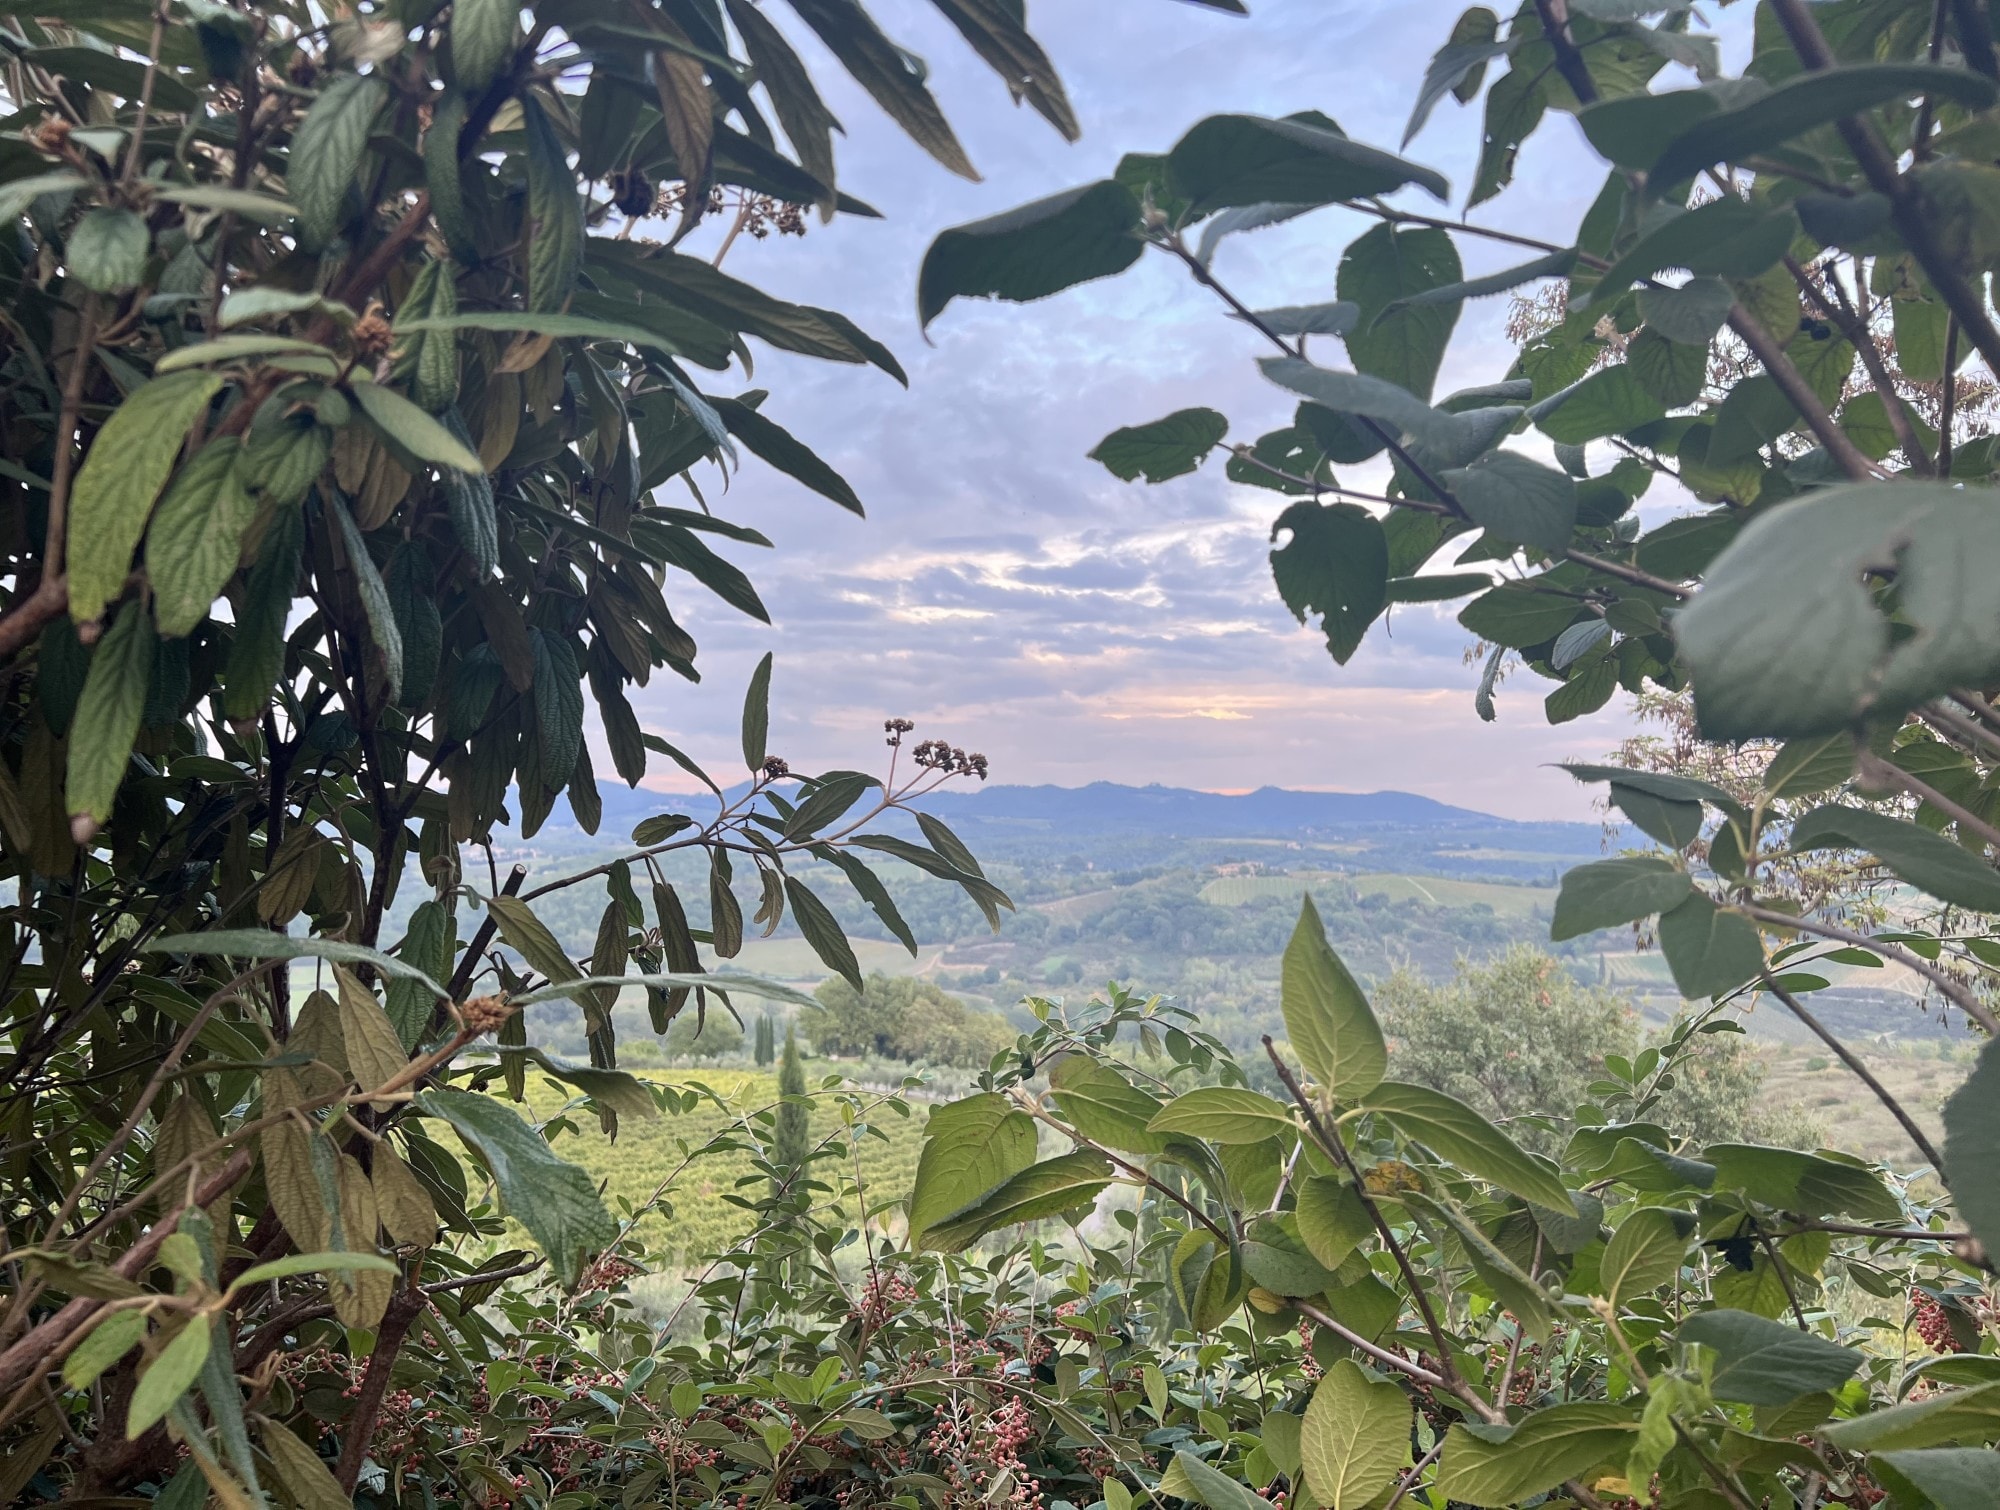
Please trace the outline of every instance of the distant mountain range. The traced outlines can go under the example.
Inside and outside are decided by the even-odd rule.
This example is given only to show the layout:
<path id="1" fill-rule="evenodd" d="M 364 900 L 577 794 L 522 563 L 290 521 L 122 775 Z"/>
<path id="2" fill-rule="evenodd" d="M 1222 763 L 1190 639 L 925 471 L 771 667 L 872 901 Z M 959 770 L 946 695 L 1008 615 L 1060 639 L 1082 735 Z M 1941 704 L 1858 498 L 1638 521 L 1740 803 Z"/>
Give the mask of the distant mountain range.
<path id="1" fill-rule="evenodd" d="M 1404 792 L 1343 793 L 1264 788 L 1238 796 L 1164 786 L 1097 782 L 1081 787 L 1006 785 L 940 791 L 922 805 L 961 833 L 977 854 L 1066 851 L 1104 863 L 1157 864 L 1189 843 L 1206 852 L 1227 841 L 1349 847 L 1368 854 L 1367 864 L 1395 863 L 1450 874 L 1482 873 L 1523 878 L 1602 853 L 1603 829 L 1598 823 L 1513 821 Z M 667 794 L 605 786 L 602 834 L 621 835 L 644 817 L 665 811 L 713 812 L 709 795 Z M 900 830 L 906 820 L 884 825 Z"/>

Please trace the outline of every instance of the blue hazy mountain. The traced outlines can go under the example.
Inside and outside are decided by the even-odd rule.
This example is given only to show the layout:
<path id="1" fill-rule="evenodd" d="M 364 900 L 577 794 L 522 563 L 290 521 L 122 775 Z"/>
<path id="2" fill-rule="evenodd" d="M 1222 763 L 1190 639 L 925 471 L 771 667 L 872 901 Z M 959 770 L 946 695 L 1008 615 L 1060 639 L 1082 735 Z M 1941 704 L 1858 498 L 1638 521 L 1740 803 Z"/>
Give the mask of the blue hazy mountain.
<path id="1" fill-rule="evenodd" d="M 1264 788 L 1238 795 L 1162 786 L 1098 782 L 1080 787 L 1009 785 L 944 789 L 923 800 L 923 809 L 947 822 L 977 854 L 999 860 L 1075 856 L 1097 868 L 1262 858 L 1272 845 L 1349 853 L 1349 862 L 1370 869 L 1411 869 L 1446 874 L 1534 880 L 1604 852 L 1604 828 L 1589 822 L 1526 822 L 1502 818 L 1405 792 L 1348 793 Z M 644 817 L 671 810 L 701 816 L 714 811 L 713 796 L 657 793 L 604 786 L 601 837 L 621 836 Z M 916 838 L 915 825 L 899 816 L 878 826 Z"/>

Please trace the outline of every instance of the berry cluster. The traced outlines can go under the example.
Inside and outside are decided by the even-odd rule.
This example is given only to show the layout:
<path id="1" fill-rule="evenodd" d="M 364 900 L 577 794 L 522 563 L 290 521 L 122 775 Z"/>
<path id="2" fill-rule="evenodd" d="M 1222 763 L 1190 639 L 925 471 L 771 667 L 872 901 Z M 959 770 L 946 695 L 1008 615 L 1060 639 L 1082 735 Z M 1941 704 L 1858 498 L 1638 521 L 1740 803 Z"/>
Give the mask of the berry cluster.
<path id="1" fill-rule="evenodd" d="M 1919 1289 L 1910 1291 L 1910 1324 L 1924 1344 L 1934 1352 L 1942 1354 L 1962 1352 L 1963 1348 L 1954 1333 L 1944 1309 L 1935 1297 Z"/>

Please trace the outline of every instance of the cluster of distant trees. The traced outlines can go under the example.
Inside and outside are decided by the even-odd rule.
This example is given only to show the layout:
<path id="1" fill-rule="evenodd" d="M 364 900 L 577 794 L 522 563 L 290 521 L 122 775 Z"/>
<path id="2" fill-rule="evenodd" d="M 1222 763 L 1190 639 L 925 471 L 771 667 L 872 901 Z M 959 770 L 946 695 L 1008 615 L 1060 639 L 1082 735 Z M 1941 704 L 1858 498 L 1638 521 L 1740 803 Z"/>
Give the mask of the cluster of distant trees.
<path id="1" fill-rule="evenodd" d="M 816 989 L 817 1007 L 800 1009 L 797 1029 L 822 1055 L 887 1059 L 970 1068 L 984 1067 L 993 1056 L 1014 1044 L 1017 1032 L 1001 1014 L 972 1008 L 931 981 L 914 977 L 891 977 L 878 972 L 868 976 L 861 991 L 836 976 Z"/>

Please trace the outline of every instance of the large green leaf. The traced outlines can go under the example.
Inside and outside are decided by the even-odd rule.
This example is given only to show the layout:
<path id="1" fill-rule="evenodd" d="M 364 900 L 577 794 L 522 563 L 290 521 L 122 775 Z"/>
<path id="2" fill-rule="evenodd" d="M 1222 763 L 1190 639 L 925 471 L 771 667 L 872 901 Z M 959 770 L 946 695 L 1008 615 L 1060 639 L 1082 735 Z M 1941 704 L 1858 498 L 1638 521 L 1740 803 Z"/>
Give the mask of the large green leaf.
<path id="1" fill-rule="evenodd" d="M 1681 995 L 1689 999 L 1720 999 L 1757 978 L 1764 965 L 1763 943 L 1756 927 L 1746 916 L 1718 908 L 1706 895 L 1696 890 L 1678 905 L 1661 914 L 1658 927 L 1659 941 Z"/>
<path id="2" fill-rule="evenodd" d="M 1508 1507 L 1542 1493 L 1600 1463 L 1615 1459 L 1621 1463 L 1639 1423 L 1627 1408 L 1605 1402 L 1575 1402 L 1533 1412 L 1514 1425 L 1492 1426 L 1458 1423 L 1448 1429 L 1436 1481 L 1436 1494 L 1464 1504 L 1482 1507 Z"/>
<path id="3" fill-rule="evenodd" d="M 220 374 L 190 370 L 156 378 L 142 386 L 115 409 L 96 436 L 74 481 L 67 532 L 67 565 L 70 615 L 79 625 L 95 620 L 123 589 L 134 551 L 188 432 L 224 384 Z"/>
<path id="4" fill-rule="evenodd" d="M 1863 1354 L 1787 1324 L 1739 1310 L 1715 1310 L 1695 1314 L 1679 1327 L 1679 1341 L 1705 1346 L 1715 1352 L 1715 1366 L 1709 1377 L 1710 1392 L 1718 1399 L 1756 1405 L 1780 1405 L 1817 1390 L 1836 1391 L 1861 1367 Z"/>
<path id="5" fill-rule="evenodd" d="M 1204 1087 L 1189 1091 L 1165 1104 L 1148 1122 L 1147 1131 L 1162 1134 L 1186 1134 L 1220 1144 L 1253 1144 L 1297 1131 L 1292 1109 L 1255 1091 L 1232 1087 Z"/>
<path id="6" fill-rule="evenodd" d="M 784 890 L 791 907 L 793 917 L 817 957 L 858 992 L 865 989 L 862 974 L 852 947 L 834 914 L 819 897 L 795 877 L 787 875 L 784 880 Z"/>
<path id="7" fill-rule="evenodd" d="M 1147 483 L 1159 483 L 1195 470 L 1211 450 L 1221 442 L 1227 430 L 1227 418 L 1211 408 L 1185 408 L 1149 424 L 1121 428 L 1110 433 L 1088 455 L 1128 483 L 1143 475 Z"/>
<path id="8" fill-rule="evenodd" d="M 1405 1137 L 1425 1145 L 1462 1170 L 1553 1211 L 1575 1214 L 1571 1198 L 1559 1175 L 1534 1158 L 1478 1112 L 1457 1099 L 1423 1085 L 1384 1080 L 1359 1099 L 1362 1106 L 1383 1116 Z"/>
<path id="9" fill-rule="evenodd" d="M 1702 590 L 1674 618 L 1674 637 L 1693 674 L 1696 711 L 1704 733 L 1715 739 L 1823 734 L 1845 729 L 1865 713 L 1895 715 L 1959 685 L 1985 685 L 2000 676 L 2000 641 L 1990 630 L 2000 619 L 2000 521 L 1985 490 L 1914 482 L 1826 488 L 1758 515 L 1712 565 Z M 1897 620 L 1893 625 L 1864 572 L 1894 564 Z"/>
<path id="10" fill-rule="evenodd" d="M 2000 1253 L 2000 1180 L 1994 1177 L 2000 1166 L 2000 1050 L 1988 1043 L 1971 1075 L 1943 1104 L 1944 1137 L 1943 1172 L 1962 1218 L 1990 1253 Z"/>
<path id="11" fill-rule="evenodd" d="M 1061 1059 L 1050 1071 L 1051 1098 L 1073 1128 L 1089 1141 L 1125 1153 L 1147 1156 L 1166 1152 L 1171 1139 L 1147 1128 L 1163 1104 L 1153 1095 L 1131 1084 L 1119 1072 L 1085 1054 L 1072 1054 Z"/>
<path id="12" fill-rule="evenodd" d="M 1450 304 L 1512 290 L 1528 283 L 1568 273 L 1576 263 L 1575 249 L 1561 249 L 1498 272 L 1409 294 L 1390 301 L 1377 319 L 1405 307 L 1438 304 Z"/>
<path id="13" fill-rule="evenodd" d="M 146 570 L 153 591 L 157 629 L 167 639 L 186 636 L 201 622 L 237 568 L 245 532 L 255 516 L 255 506 L 234 468 L 239 447 L 234 437 L 223 437 L 202 448 L 175 478 L 157 507 L 146 534 Z"/>
<path id="14" fill-rule="evenodd" d="M 297 208 L 299 226 L 311 243 L 322 244 L 332 239 L 343 223 L 348 193 L 354 187 L 373 121 L 390 94 L 385 77 L 337 72 L 314 103 L 293 136 L 287 164 L 287 196 Z"/>
<path id="15" fill-rule="evenodd" d="M 785 429 L 743 401 L 715 397 L 710 401 L 729 431 L 756 457 L 859 516 L 864 513 L 863 505 L 850 484 L 837 471 Z"/>
<path id="16" fill-rule="evenodd" d="M 1352 1184 L 1332 1176 L 1314 1174 L 1297 1186 L 1295 1212 L 1300 1236 L 1315 1260 L 1327 1268 L 1338 1268 L 1354 1250 L 1376 1231 L 1369 1209 Z"/>
<path id="17" fill-rule="evenodd" d="M 1794 822 L 1789 838 L 1789 848 L 1802 852 L 1828 848 L 1851 848 L 1872 853 L 1904 882 L 1948 902 L 1980 912 L 2000 912 L 2000 873 L 1959 845 L 1924 827 L 1877 811 L 1826 804 L 1807 813 Z"/>
<path id="18" fill-rule="evenodd" d="M 153 670 L 156 639 L 148 607 L 135 598 L 125 604 L 95 650 L 69 732 L 69 752 L 64 794 L 64 810 L 88 832 L 78 831 L 80 841 L 109 818 L 117 792 L 123 780 L 145 711 Z"/>
<path id="19" fill-rule="evenodd" d="M 1333 1510 L 1357 1510 L 1378 1498 L 1407 1464 L 1414 1408 L 1409 1396 L 1393 1381 L 1372 1377 L 1350 1357 L 1336 1361 L 1316 1386 L 1306 1410 L 1300 1435 L 1300 1456 L 1307 1483 L 1317 1501 Z"/>
<path id="20" fill-rule="evenodd" d="M 1528 413 L 1545 435 L 1561 444 L 1578 444 L 1633 430 L 1665 417 L 1666 408 L 1639 379 L 1629 365 L 1621 363 L 1599 369 L 1533 407 Z"/>
<path id="21" fill-rule="evenodd" d="M 1255 1510 L 1266 1502 L 1241 1483 L 1185 1449 L 1176 1449 L 1172 1467 L 1177 1468 L 1193 1498 L 1210 1510 Z"/>
<path id="22" fill-rule="evenodd" d="M 1359 506 L 1342 503 L 1323 504 L 1302 499 L 1290 505 L 1272 525 L 1272 541 L 1289 532 L 1290 539 L 1270 552 L 1273 575 L 1284 602 L 1301 624 L 1318 612 L 1330 652 L 1337 663 L 1346 664 L 1387 602 L 1388 546 L 1381 522 Z"/>
<path id="23" fill-rule="evenodd" d="M 1577 493 L 1574 481 L 1561 472 L 1513 452 L 1501 450 L 1468 467 L 1445 472 L 1441 478 L 1471 520 L 1505 541 L 1553 552 L 1565 549 L 1576 526 Z"/>
<path id="24" fill-rule="evenodd" d="M 1614 1305 L 1629 1301 L 1676 1280 L 1685 1261 L 1690 1236 L 1682 1227 L 1689 1220 L 1686 1213 L 1667 1207 L 1644 1206 L 1628 1213 L 1612 1234 L 1598 1267 L 1598 1287 Z"/>
<path id="25" fill-rule="evenodd" d="M 1037 1140 L 1034 1120 L 999 1095 L 988 1091 L 931 1109 L 910 1196 L 909 1235 L 913 1249 L 926 1250 L 930 1228 L 975 1206 L 1034 1161 Z"/>
<path id="26" fill-rule="evenodd" d="M 451 433 L 448 428 L 395 390 L 372 382 L 354 382 L 349 389 L 365 415 L 392 445 L 416 460 L 471 473 L 484 472 L 477 454 Z"/>
<path id="27" fill-rule="evenodd" d="M 1364 373 L 1347 373 L 1324 368 L 1299 358 L 1263 358 L 1258 365 L 1267 378 L 1343 415 L 1356 415 L 1377 420 L 1393 432 L 1425 439 L 1443 439 L 1449 435 L 1449 419 L 1397 383 Z"/>
<path id="28" fill-rule="evenodd" d="M 1996 1478 L 1994 1452 L 1987 1448 L 1942 1448 L 1936 1449 L 1878 1453 L 1869 1460 L 1877 1478 L 1895 1493 L 1897 1504 L 1920 1504 L 1919 1495 L 1940 1510 L 2000 1510 L 2000 1478 Z"/>
<path id="29" fill-rule="evenodd" d="M 212 1341 L 211 1318 L 205 1313 L 194 1315 L 140 1371 L 127 1408 L 126 1440 L 136 1440 L 165 1417 L 170 1409 L 193 1385 L 207 1359 Z"/>
<path id="30" fill-rule="evenodd" d="M 1635 282 L 1669 270 L 1750 280 L 1778 264 L 1799 231 L 1796 215 L 1790 208 L 1761 206 L 1729 196 L 1671 216 L 1653 225 L 1613 263 L 1593 287 L 1590 304 L 1606 303 L 1623 294 Z"/>
<path id="31" fill-rule="evenodd" d="M 145 221 L 134 211 L 99 207 L 87 212 L 72 231 L 64 251 L 69 271 L 83 286 L 101 293 L 121 293 L 137 286 L 144 276 L 150 241 Z"/>
<path id="32" fill-rule="evenodd" d="M 447 35 L 450 47 L 454 79 L 458 88 L 475 97 L 482 93 L 511 58 L 520 41 L 519 8 L 509 0 L 454 0 Z"/>
<path id="33" fill-rule="evenodd" d="M 1466 629 L 1499 647 L 1524 648 L 1552 640 L 1577 616 L 1579 606 L 1572 595 L 1538 590 L 1532 583 L 1506 582 L 1472 600 L 1458 615 L 1458 622 Z"/>
<path id="34" fill-rule="evenodd" d="M 1345 340 L 1356 369 L 1399 386 L 1422 399 L 1429 399 L 1461 306 L 1458 302 L 1411 304 L 1409 298 L 1462 282 L 1460 258 L 1447 232 L 1426 228 L 1400 229 L 1384 222 L 1362 235 L 1344 251 L 1337 276 L 1338 296 L 1360 307 L 1358 326 Z"/>
<path id="35" fill-rule="evenodd" d="M 1324 1094 L 1340 1100 L 1355 1100 L 1376 1089 L 1387 1069 L 1387 1050 L 1379 1023 L 1363 992 L 1327 940 L 1317 909 L 1309 894 L 1303 898 L 1300 916 L 1282 961 L 1281 1007 L 1290 1044 Z"/>
<path id="36" fill-rule="evenodd" d="M 530 96 L 520 98 L 526 142 L 528 224 L 521 229 L 527 238 L 527 303 L 530 311 L 549 312 L 563 310 L 572 293 L 583 262 L 585 229 L 576 181 L 562 144 L 542 107 Z"/>
<path id="37" fill-rule="evenodd" d="M 1897 1451 L 1930 1447 L 1949 1442 L 1989 1442 L 2000 1435 L 2000 1380 L 1915 1401 L 1908 1401 L 1819 1428 L 1819 1435 L 1846 1452 Z"/>
<path id="38" fill-rule="evenodd" d="M 566 1283 L 575 1283 L 585 1258 L 602 1250 L 618 1238 L 620 1228 L 599 1199 L 593 1180 L 585 1171 L 556 1157 L 539 1133 L 504 1104 L 488 1096 L 447 1088 L 420 1091 L 415 1099 L 420 1110 L 445 1121 L 477 1153 L 492 1174 L 508 1213 L 525 1227 L 547 1255 L 555 1273 Z"/>
<path id="39" fill-rule="evenodd" d="M 1045 1219 L 1089 1207 L 1112 1180 L 1113 1167 L 1103 1155 L 1087 1149 L 1052 1157 L 1019 1172 L 968 1211 L 924 1228 L 923 1247 L 929 1251 L 961 1252 L 990 1230 Z"/>
<path id="40" fill-rule="evenodd" d="M 1664 860 L 1653 856 L 1622 856 L 1569 869 L 1563 875 L 1550 929 L 1550 939 L 1559 941 L 1629 923 L 1677 907 L 1693 890 L 1691 878 Z"/>
<path id="41" fill-rule="evenodd" d="M 792 7 L 854 78 L 909 136 L 946 167 L 967 178 L 978 177 L 925 84 L 922 65 L 912 67 L 913 56 L 883 34 L 858 0 L 789 0 Z"/>
<path id="42" fill-rule="evenodd" d="M 262 929 L 218 929 L 159 937 L 142 944 L 142 952 L 263 959 L 319 958 L 343 964 L 366 964 L 385 976 L 408 978 L 425 987 L 435 999 L 450 1000 L 450 994 L 437 980 L 415 963 L 346 940 L 291 936 Z"/>
<path id="43" fill-rule="evenodd" d="M 1705 1147 L 1701 1158 L 1715 1166 L 1715 1188 L 1739 1190 L 1760 1204 L 1813 1217 L 1849 1216 L 1862 1221 L 1890 1221 L 1899 1218 L 1902 1208 L 1878 1176 L 1867 1168 L 1822 1155 L 1769 1146 L 1727 1143 Z"/>
<path id="44" fill-rule="evenodd" d="M 926 252 L 919 276 L 918 298 L 920 321 L 927 326 L 955 297 L 993 297 L 1018 303 L 1044 298 L 1086 281 L 1121 273 L 1141 256 L 1140 207 L 1129 188 L 1109 179 L 1060 193 L 999 215 L 941 232 Z"/>
<path id="45" fill-rule="evenodd" d="M 1410 183 L 1419 184 L 1441 200 L 1449 195 L 1448 182 L 1433 171 L 1304 120 L 1229 114 L 1208 117 L 1189 130 L 1167 156 L 1171 183 L 1197 218 L 1225 208 L 1264 204 L 1317 205 L 1389 193 Z"/>
<path id="46" fill-rule="evenodd" d="M 1708 116 L 1667 142 L 1650 167 L 1649 182 L 1661 186 L 1678 183 L 1716 162 L 1738 162 L 1777 147 L 1819 127 L 1890 102 L 1930 95 L 1983 111 L 1995 102 L 1994 83 L 1971 70 L 1902 63 L 1876 63 L 1806 72 L 1749 103 Z"/>

